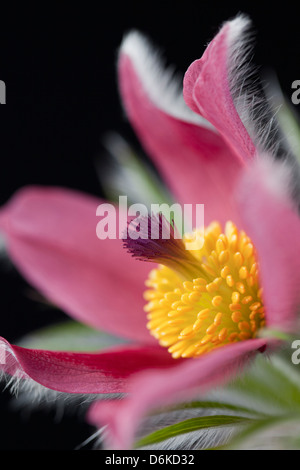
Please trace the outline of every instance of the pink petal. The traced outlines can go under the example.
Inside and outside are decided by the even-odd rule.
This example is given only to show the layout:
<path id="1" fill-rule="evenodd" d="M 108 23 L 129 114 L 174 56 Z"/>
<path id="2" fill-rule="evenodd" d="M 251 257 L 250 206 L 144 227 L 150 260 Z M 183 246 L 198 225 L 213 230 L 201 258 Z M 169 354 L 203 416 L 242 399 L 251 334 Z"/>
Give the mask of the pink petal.
<path id="1" fill-rule="evenodd" d="M 213 220 L 218 219 L 221 223 L 236 217 L 232 206 L 231 191 L 242 164 L 240 160 L 231 151 L 222 138 L 212 126 L 190 111 L 187 106 L 179 101 L 179 95 L 171 91 L 175 87 L 173 82 L 168 83 L 166 70 L 157 72 L 158 65 L 152 56 L 153 52 L 143 38 L 133 33 L 124 42 L 121 48 L 118 65 L 120 90 L 124 106 L 129 119 L 146 150 L 152 158 L 176 197 L 181 204 L 205 204 L 205 225 L 209 224 Z"/>
<path id="2" fill-rule="evenodd" d="M 254 355 L 257 351 L 266 345 L 266 341 L 257 339 L 236 343 L 223 347 L 205 355 L 198 359 L 189 359 L 181 363 L 175 368 L 163 371 L 151 371 L 140 374 L 133 379 L 130 387 L 131 395 L 123 400 L 102 403 L 96 402 L 91 408 L 88 415 L 88 421 L 100 428 L 108 424 L 108 446 L 113 449 L 129 449 L 132 445 L 135 432 L 143 415 L 160 406 L 176 401 L 190 398 L 197 391 L 203 393 L 210 389 L 226 382 L 240 367 L 245 365 Z"/>
<path id="3" fill-rule="evenodd" d="M 255 163 L 245 174 L 237 190 L 237 200 L 239 204 L 242 221 L 244 229 L 252 240 L 258 253 L 264 301 L 267 315 L 267 326 L 292 331 L 295 327 L 297 308 L 300 304 L 300 217 L 293 206 L 291 197 L 288 193 L 289 175 L 286 168 L 281 164 L 275 162 L 270 159 L 264 159 Z"/>
<path id="4" fill-rule="evenodd" d="M 194 61 L 187 71 L 184 80 L 184 98 L 190 108 L 201 115 L 213 124 L 218 130 L 238 157 L 247 162 L 255 154 L 255 147 L 238 113 L 233 97 L 233 90 L 237 80 L 242 81 L 241 73 L 249 73 L 249 71 L 240 70 L 240 63 L 244 58 L 247 46 L 244 36 L 250 21 L 240 16 L 232 21 L 226 23 L 208 46 L 201 59 Z M 247 80 L 249 76 L 245 76 L 243 80 Z M 247 102 L 243 105 L 246 109 Z M 235 93 L 240 91 L 236 88 Z"/>
<path id="5" fill-rule="evenodd" d="M 96 209 L 102 201 L 74 191 L 55 188 L 27 188 L 20 191 L 0 212 L 0 229 L 5 233 L 9 255 L 14 263 L 29 282 L 55 304 L 77 319 L 92 326 L 120 336 L 146 342 L 155 343 L 146 328 L 146 316 L 143 310 L 143 301 L 144 282 L 150 270 L 148 263 L 135 262 L 122 246 L 122 240 L 118 239 L 99 240 L 96 235 L 96 227 L 99 219 L 96 215 Z"/>
<path id="6" fill-rule="evenodd" d="M 57 352 L 44 350 L 28 349 L 9 344 L 6 340 L 0 337 L 0 369 L 6 373 L 17 378 L 30 379 L 52 390 L 69 393 L 86 393 L 90 394 L 101 393 L 124 393 L 128 391 L 128 380 L 131 375 L 144 370 L 156 368 L 164 369 L 172 367 L 176 362 L 165 349 L 158 347 L 121 346 L 98 353 Z"/>

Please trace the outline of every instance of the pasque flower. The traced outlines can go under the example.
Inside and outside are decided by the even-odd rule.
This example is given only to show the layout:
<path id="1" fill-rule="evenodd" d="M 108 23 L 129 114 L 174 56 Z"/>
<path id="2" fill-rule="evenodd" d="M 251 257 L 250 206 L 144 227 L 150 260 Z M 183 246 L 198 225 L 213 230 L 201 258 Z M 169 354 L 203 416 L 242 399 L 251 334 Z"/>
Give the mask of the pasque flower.
<path id="1" fill-rule="evenodd" d="M 290 191 L 292 175 L 290 165 L 274 158 L 275 145 L 270 145 L 270 127 L 261 116 L 254 93 L 247 94 L 242 86 L 249 78 L 247 63 L 249 20 L 241 15 L 223 25 L 200 59 L 192 63 L 185 75 L 183 97 L 168 72 L 162 69 L 158 59 L 145 39 L 136 32 L 127 35 L 120 49 L 118 65 L 120 92 L 126 112 L 138 136 L 179 202 L 205 205 L 204 247 L 190 251 L 183 248 L 189 237 L 152 246 L 151 241 L 126 243 L 127 251 L 120 240 L 97 240 L 95 211 L 101 200 L 66 189 L 32 187 L 21 190 L 0 212 L 0 227 L 5 236 L 8 253 L 25 278 L 44 295 L 74 318 L 94 327 L 122 337 L 133 342 L 96 353 L 57 352 L 22 348 L 2 339 L 0 344 L 6 355 L 2 368 L 7 374 L 26 380 L 32 380 L 50 389 L 73 394 L 129 393 L 126 398 L 116 401 L 94 401 L 87 418 L 98 427 L 108 424 L 109 446 L 113 448 L 129 448 L 141 417 L 155 407 L 188 398 L 197 390 L 203 392 L 225 381 L 256 354 L 274 346 L 275 341 L 259 336 L 264 327 L 290 332 L 295 327 L 300 285 L 300 222 Z"/>

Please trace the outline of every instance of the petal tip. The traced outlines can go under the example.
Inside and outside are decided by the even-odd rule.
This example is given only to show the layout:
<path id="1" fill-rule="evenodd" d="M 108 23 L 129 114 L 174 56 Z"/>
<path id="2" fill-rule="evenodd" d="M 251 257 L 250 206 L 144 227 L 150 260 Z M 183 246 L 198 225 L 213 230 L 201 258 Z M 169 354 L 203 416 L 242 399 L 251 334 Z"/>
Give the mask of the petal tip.
<path id="1" fill-rule="evenodd" d="M 143 92 L 152 102 L 156 106 L 161 110 L 178 119 L 210 128 L 213 128 L 205 119 L 190 110 L 183 99 L 182 92 L 182 78 L 176 71 L 174 66 L 166 66 L 165 62 L 160 50 L 154 46 L 149 38 L 138 30 L 130 30 L 124 37 L 119 50 L 118 61 L 119 83 L 121 93 L 126 109 L 127 95 L 128 91 L 133 85 L 138 83 Z"/>

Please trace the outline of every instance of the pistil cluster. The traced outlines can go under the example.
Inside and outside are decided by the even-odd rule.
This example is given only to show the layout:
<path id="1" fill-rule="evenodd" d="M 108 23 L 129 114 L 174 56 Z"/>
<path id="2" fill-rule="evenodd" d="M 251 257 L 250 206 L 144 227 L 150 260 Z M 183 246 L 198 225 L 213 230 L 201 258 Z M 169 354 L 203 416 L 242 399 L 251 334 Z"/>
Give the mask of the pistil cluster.
<path id="1" fill-rule="evenodd" d="M 162 346 L 167 347 L 174 358 L 185 358 L 199 356 L 215 348 L 231 343 L 256 337 L 258 332 L 265 324 L 265 312 L 262 300 L 262 291 L 259 285 L 259 270 L 254 246 L 244 231 L 238 231 L 233 222 L 226 222 L 224 233 L 219 223 L 213 223 L 196 236 L 187 235 L 180 241 L 189 247 L 195 238 L 200 247 L 186 253 L 187 262 L 184 266 L 184 254 L 177 264 L 184 267 L 176 269 L 167 262 L 152 270 L 146 282 L 147 289 L 144 296 L 148 302 L 145 308 L 149 320 L 147 326 L 152 334 Z M 189 274 L 190 255 L 197 262 L 199 274 L 195 276 L 195 262 Z M 204 238 L 203 246 L 198 242 Z"/>

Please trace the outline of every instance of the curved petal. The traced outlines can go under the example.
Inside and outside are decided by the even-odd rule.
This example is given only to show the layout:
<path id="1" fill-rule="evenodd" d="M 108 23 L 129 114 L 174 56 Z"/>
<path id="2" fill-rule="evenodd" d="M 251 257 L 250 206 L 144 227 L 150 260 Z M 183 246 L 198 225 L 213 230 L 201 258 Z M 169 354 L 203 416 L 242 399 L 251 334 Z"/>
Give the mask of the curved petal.
<path id="1" fill-rule="evenodd" d="M 104 403 L 96 402 L 91 406 L 88 416 L 88 420 L 99 428 L 104 425 L 108 425 L 108 446 L 113 449 L 129 449 L 133 443 L 134 435 L 142 416 L 159 406 L 168 404 L 182 398 L 189 399 L 195 391 L 203 393 L 211 388 L 224 383 L 260 349 L 266 345 L 266 340 L 255 339 L 237 343 L 220 348 L 197 359 L 189 359 L 172 369 L 162 371 L 151 371 L 143 373 L 132 379 L 130 396 L 121 401 L 113 401 Z"/>
<path id="2" fill-rule="evenodd" d="M 238 157 L 247 162 L 255 153 L 255 147 L 242 121 L 241 111 L 237 111 L 237 102 L 232 96 L 241 92 L 239 83 L 248 79 L 247 72 L 240 66 L 244 62 L 247 51 L 247 44 L 244 37 L 249 25 L 249 20 L 243 16 L 239 16 L 233 20 L 226 23 L 208 46 L 201 59 L 194 61 L 186 72 L 184 79 L 184 97 L 186 102 L 192 110 L 199 113 L 216 127 Z M 243 103 L 243 111 L 247 112 L 247 103 Z"/>
<path id="3" fill-rule="evenodd" d="M 231 197 L 231 190 L 242 166 L 242 162 L 233 154 L 222 138 L 210 124 L 194 113 L 184 104 L 181 92 L 176 89 L 167 71 L 160 65 L 146 40 L 136 33 L 131 33 L 124 41 L 120 50 L 118 67 L 120 92 L 127 115 L 145 148 L 153 159 L 178 201 L 182 204 L 205 204 L 205 225 L 209 224 L 213 220 L 218 219 L 221 223 L 234 218 Z"/>
<path id="4" fill-rule="evenodd" d="M 288 193 L 290 177 L 287 167 L 266 157 L 257 162 L 246 171 L 237 189 L 237 197 L 244 229 L 252 240 L 257 250 L 263 291 L 264 302 L 266 309 L 267 325 L 276 328 L 292 331 L 295 327 L 297 308 L 300 304 L 300 218 L 293 206 L 291 198 Z"/>
<path id="5" fill-rule="evenodd" d="M 74 191 L 55 188 L 46 188 L 31 187 L 21 190 L 0 212 L 0 229 L 5 234 L 9 255 L 26 279 L 49 299 L 73 317 L 92 326 L 126 338 L 153 343 L 153 339 L 146 328 L 146 319 L 143 310 L 143 301 L 144 282 L 148 275 L 149 268 L 147 263 L 138 263 L 124 250 L 120 239 L 112 239 L 98 240 L 96 233 L 96 227 L 99 219 L 96 215 L 96 209 L 103 201 Z"/>
<path id="6" fill-rule="evenodd" d="M 105 350 L 100 353 L 82 353 L 49 351 L 45 350 L 29 349 L 9 344 L 6 340 L 0 337 L 0 370 L 18 379 L 30 379 L 52 390 L 68 393 L 100 394 L 107 393 L 124 393 L 128 391 L 128 380 L 131 375 L 144 370 L 156 368 L 163 369 L 172 367 L 177 362 L 162 348 L 156 347 L 122 346 Z"/>

